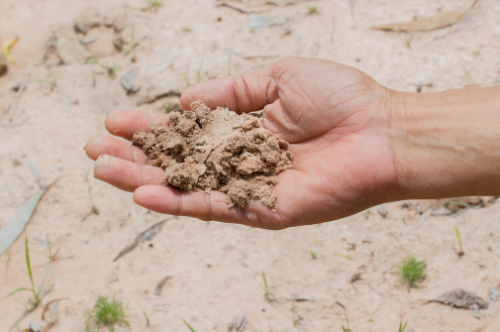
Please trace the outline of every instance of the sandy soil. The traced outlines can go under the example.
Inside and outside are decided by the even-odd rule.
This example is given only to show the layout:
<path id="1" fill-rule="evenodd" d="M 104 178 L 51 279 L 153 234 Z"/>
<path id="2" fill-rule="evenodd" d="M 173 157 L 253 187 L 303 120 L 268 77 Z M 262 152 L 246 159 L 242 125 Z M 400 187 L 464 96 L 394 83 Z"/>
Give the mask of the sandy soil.
<path id="1" fill-rule="evenodd" d="M 45 282 L 54 286 L 43 302 L 65 297 L 59 304 L 59 320 L 51 331 L 84 331 L 84 311 L 92 306 L 98 294 L 119 296 L 127 304 L 132 328 L 121 330 L 188 331 L 181 318 L 186 320 L 198 331 L 226 331 L 233 317 L 247 316 L 246 331 L 341 331 L 348 316 L 351 331 L 397 331 L 400 322 L 409 320 L 407 331 L 498 331 L 500 306 L 489 298 L 492 290 L 500 288 L 500 204 L 494 200 L 482 209 L 463 209 L 451 216 L 429 216 L 422 223 L 419 211 L 444 205 L 445 200 L 387 204 L 385 219 L 376 207 L 345 220 L 273 232 L 235 225 L 212 223 L 186 218 L 171 218 L 155 237 L 113 263 L 115 256 L 143 230 L 166 217 L 133 205 L 131 195 L 84 175 L 93 166 L 82 149 L 89 136 L 106 133 L 103 125 L 106 114 L 117 109 L 139 109 L 150 112 L 164 112 L 163 105 L 177 102 L 175 95 L 149 103 L 142 103 L 169 92 L 182 92 L 190 83 L 220 76 L 236 73 L 262 67 L 284 57 L 294 55 L 330 59 L 360 68 L 388 87 L 414 92 L 420 83 L 424 93 L 458 87 L 471 83 L 500 84 L 500 3 L 495 0 L 482 0 L 460 22 L 446 29 L 425 33 L 390 33 L 370 30 L 369 26 L 431 15 L 437 12 L 466 8 L 471 1 L 459 0 L 356 1 L 354 23 L 346 1 L 301 2 L 287 7 L 268 6 L 262 1 L 229 2 L 235 6 L 273 17 L 284 25 L 252 30 L 248 28 L 248 15 L 226 7 L 216 7 L 218 0 L 166 0 L 158 10 L 144 12 L 127 8 L 124 1 L 4 0 L 0 2 L 0 43 L 19 35 L 20 41 L 11 52 L 21 67 L 10 66 L 8 74 L 0 79 L 0 228 L 4 227 L 39 186 L 30 165 L 36 164 L 46 183 L 62 176 L 42 200 L 27 229 L 31 248 L 35 282 L 38 286 L 47 270 L 47 258 L 37 252 L 46 250 L 42 241 L 48 235 L 57 241 L 60 259 L 49 265 L 54 272 Z M 85 37 L 100 36 L 88 49 L 103 65 L 118 66 L 115 79 L 107 71 L 96 64 L 58 65 L 52 55 L 43 61 L 46 45 L 57 29 L 71 27 L 79 15 L 97 13 L 103 25 L 91 28 Z M 22 313 L 29 294 L 21 293 L 5 298 L 10 291 L 28 285 L 22 238 L 0 260 L 0 330 L 7 331 Z M 474 291 L 491 303 L 477 318 L 472 311 L 455 309 L 435 303 L 420 305 L 424 301 L 456 287 Z M 420 288 L 409 291 L 398 282 L 395 266 L 404 254 L 412 252 L 428 261 L 428 278 Z M 118 80 L 132 67 L 140 67 L 134 84 L 140 91 L 128 96 Z M 113 40 L 120 34 L 127 45 L 133 29 L 136 44 L 126 56 L 114 49 Z M 13 120 L 9 122 L 9 110 L 16 94 L 9 89 L 23 81 L 27 86 L 19 101 Z M 270 304 L 264 297 L 262 271 L 279 301 Z M 454 224 L 459 225 L 466 255 L 457 257 Z M 31 322 L 42 324 L 40 307 L 19 324 L 22 330 Z M 314 302 L 290 302 L 293 293 L 322 299 Z M 150 328 L 146 328 L 138 305 L 153 314 Z M 157 283 L 166 276 L 170 276 L 160 296 L 154 294 Z M 50 80 L 53 72 L 58 82 L 54 89 L 36 80 Z M 127 0 L 130 7 L 143 7 L 148 3 L 137 0 Z M 99 215 L 93 213 L 88 193 L 89 186 Z M 307 16 L 308 6 L 317 4 L 319 13 Z M 362 279 L 351 285 L 350 278 L 360 271 Z M 112 22 L 122 26 L 122 32 L 113 32 Z M 62 163 L 66 166 L 51 171 L 52 167 Z M 310 251 L 317 252 L 317 259 L 312 258 Z"/>

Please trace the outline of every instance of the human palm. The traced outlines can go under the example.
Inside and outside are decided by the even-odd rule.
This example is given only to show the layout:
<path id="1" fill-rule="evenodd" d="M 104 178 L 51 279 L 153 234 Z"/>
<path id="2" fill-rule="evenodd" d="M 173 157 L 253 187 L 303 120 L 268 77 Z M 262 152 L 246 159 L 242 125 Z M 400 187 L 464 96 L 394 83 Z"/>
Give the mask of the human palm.
<path id="1" fill-rule="evenodd" d="M 390 92 L 365 74 L 353 68 L 327 61 L 296 58 L 283 60 L 266 69 L 251 73 L 226 77 L 202 83 L 187 90 L 181 97 L 181 105 L 187 110 L 191 101 L 201 99 L 212 108 L 226 104 L 232 111 L 243 112 L 263 110 L 264 127 L 289 142 L 294 156 L 292 168 L 278 175 L 278 183 L 275 188 L 278 197 L 276 214 L 257 200 L 252 201 L 244 208 L 227 208 L 225 193 L 218 192 L 182 192 L 177 189 L 161 185 L 163 172 L 160 168 L 147 166 L 147 157 L 140 149 L 106 136 L 91 139 L 86 146 L 87 155 L 94 160 L 103 155 L 110 155 L 97 162 L 94 170 L 95 176 L 123 190 L 134 191 L 134 199 L 137 204 L 161 213 L 191 216 L 202 219 L 236 223 L 270 229 L 278 229 L 339 219 L 390 199 L 390 184 L 394 182 L 396 174 L 390 141 L 387 136 L 386 101 Z M 106 127 L 111 134 L 130 139 L 136 131 L 146 131 L 151 122 L 168 122 L 168 115 L 118 111 L 110 114 L 106 120 Z"/>

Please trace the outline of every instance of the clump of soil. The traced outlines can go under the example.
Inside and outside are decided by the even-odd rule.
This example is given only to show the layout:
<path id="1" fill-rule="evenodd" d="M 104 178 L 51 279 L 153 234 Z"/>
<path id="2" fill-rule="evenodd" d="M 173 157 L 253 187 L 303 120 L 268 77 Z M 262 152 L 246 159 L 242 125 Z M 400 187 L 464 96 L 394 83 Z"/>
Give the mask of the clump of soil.
<path id="1" fill-rule="evenodd" d="M 214 112 L 201 101 L 196 101 L 191 104 L 191 111 L 171 113 L 167 127 L 157 122 L 151 125 L 148 132 L 136 133 L 133 138 L 133 144 L 141 147 L 148 155 L 150 165 L 165 169 L 164 184 L 187 191 L 202 190 L 209 192 L 213 189 L 227 193 L 227 203 L 229 207 L 243 207 L 253 198 L 259 199 L 275 212 L 277 196 L 273 188 L 277 181 L 276 175 L 291 167 L 292 154 L 288 149 L 288 143 L 262 127 L 262 120 L 251 115 L 239 115 L 225 108 L 218 107 Z"/>

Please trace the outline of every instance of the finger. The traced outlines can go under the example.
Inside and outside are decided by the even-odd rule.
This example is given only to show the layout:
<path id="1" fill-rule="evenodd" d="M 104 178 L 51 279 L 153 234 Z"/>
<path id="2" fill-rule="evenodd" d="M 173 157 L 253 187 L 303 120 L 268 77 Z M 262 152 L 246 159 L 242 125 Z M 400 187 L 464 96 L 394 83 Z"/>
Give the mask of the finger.
<path id="1" fill-rule="evenodd" d="M 165 186 L 153 185 L 146 185 L 138 188 L 134 193 L 134 200 L 137 204 L 153 211 L 166 214 L 187 216 L 209 221 L 213 220 L 230 223 L 236 223 L 256 227 L 268 229 L 281 229 L 285 227 L 284 223 L 280 221 L 279 214 L 273 212 L 259 201 L 255 200 L 250 201 L 244 209 L 235 207 L 229 208 L 226 201 L 226 194 L 218 191 L 212 191 L 209 193 L 199 191 L 191 192 L 183 192 L 175 188 Z"/>
<path id="2" fill-rule="evenodd" d="M 98 135 L 88 141 L 84 149 L 85 149 L 87 156 L 93 160 L 95 160 L 102 155 L 108 155 L 128 161 L 140 164 L 147 164 L 147 156 L 141 149 L 122 141 L 106 136 Z"/>
<path id="3" fill-rule="evenodd" d="M 217 107 L 226 105 L 230 110 L 238 113 L 262 110 L 265 105 L 277 99 L 276 87 L 272 83 L 274 80 L 272 76 L 273 68 L 272 66 L 257 71 L 243 74 L 234 75 L 216 79 L 201 83 L 190 88 L 182 94 L 180 101 L 183 108 L 189 111 L 191 102 L 197 100 L 201 100 L 213 110 Z"/>
<path id="4" fill-rule="evenodd" d="M 147 132 L 150 125 L 153 123 L 159 122 L 165 125 L 168 123 L 169 116 L 166 114 L 150 114 L 146 112 L 138 111 L 116 111 L 111 113 L 106 117 L 105 126 L 110 134 L 130 140 L 136 132 Z"/>
<path id="5" fill-rule="evenodd" d="M 94 174 L 95 178 L 102 180 L 120 189 L 127 191 L 133 191 L 140 186 L 148 184 L 161 184 L 164 172 L 161 168 L 137 164 L 107 155 L 101 155 L 96 161 L 94 168 Z"/>

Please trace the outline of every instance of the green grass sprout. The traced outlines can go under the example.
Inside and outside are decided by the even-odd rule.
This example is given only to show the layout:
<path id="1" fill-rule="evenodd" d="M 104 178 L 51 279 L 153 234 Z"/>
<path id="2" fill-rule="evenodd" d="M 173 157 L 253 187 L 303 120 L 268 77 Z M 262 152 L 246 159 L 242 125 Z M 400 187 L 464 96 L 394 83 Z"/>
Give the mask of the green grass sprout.
<path id="1" fill-rule="evenodd" d="M 417 283 L 425 279 L 426 275 L 425 271 L 427 266 L 426 262 L 423 260 L 418 260 L 416 256 L 412 254 L 410 254 L 402 260 L 401 264 L 398 267 L 400 278 L 403 283 L 407 284 L 409 288 L 416 287 Z"/>
<path id="2" fill-rule="evenodd" d="M 263 277 L 265 297 L 268 302 L 274 302 L 275 300 L 275 295 L 274 291 L 270 290 L 268 286 L 267 280 L 264 272 L 262 272 L 262 277 Z"/>
<path id="3" fill-rule="evenodd" d="M 86 321 L 88 325 L 96 326 L 99 330 L 102 327 L 106 327 L 108 331 L 113 332 L 116 325 L 126 326 L 129 327 L 130 325 L 128 321 L 122 301 L 114 298 L 110 300 L 108 297 L 103 296 L 99 295 L 95 303 L 93 308 L 87 312 L 87 317 Z"/>
<path id="4" fill-rule="evenodd" d="M 191 327 L 183 318 L 182 320 L 187 327 L 188 327 L 191 332 L 196 332 L 193 327 Z"/>
<path id="5" fill-rule="evenodd" d="M 403 325 L 403 323 L 401 320 L 399 327 L 399 332 L 404 332 L 407 326 L 408 322 L 407 320 Z"/>
<path id="6" fill-rule="evenodd" d="M 35 287 L 29 253 L 28 238 L 25 232 L 25 255 L 27 270 L 29 278 L 31 284 L 31 288 L 24 287 L 18 288 L 7 295 L 8 297 L 18 292 L 23 291 L 28 291 L 32 293 L 33 297 L 29 299 L 28 303 L 31 303 L 31 308 L 27 307 L 26 312 L 30 312 L 36 309 L 41 303 L 41 292 L 43 288 L 42 284 L 37 290 Z"/>
<path id="7" fill-rule="evenodd" d="M 457 253 L 458 256 L 463 256 L 464 254 L 462 243 L 460 232 L 457 224 L 455 224 L 455 232 L 459 246 L 460 249 L 459 250 Z"/>
<path id="8" fill-rule="evenodd" d="M 57 88 L 57 79 L 54 73 L 52 73 L 52 80 L 48 81 L 49 80 L 38 80 L 36 81 L 42 84 L 48 84 L 50 87 L 50 91 L 53 91 L 56 86 Z"/>
<path id="9" fill-rule="evenodd" d="M 308 13 L 309 15 L 318 13 L 318 9 L 317 5 L 311 5 L 313 6 L 309 6 L 308 9 Z"/>

